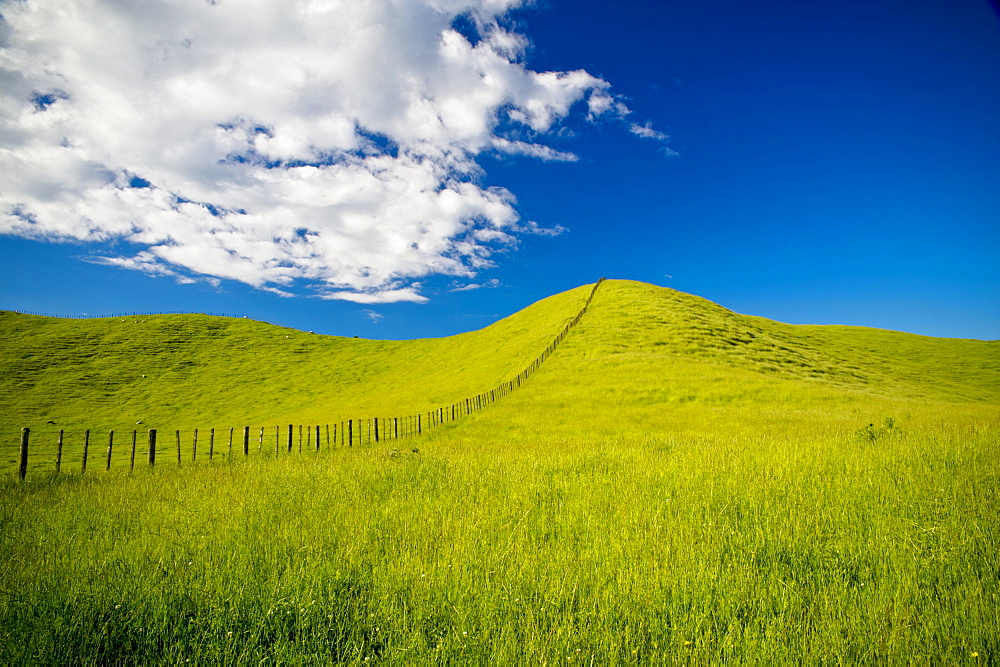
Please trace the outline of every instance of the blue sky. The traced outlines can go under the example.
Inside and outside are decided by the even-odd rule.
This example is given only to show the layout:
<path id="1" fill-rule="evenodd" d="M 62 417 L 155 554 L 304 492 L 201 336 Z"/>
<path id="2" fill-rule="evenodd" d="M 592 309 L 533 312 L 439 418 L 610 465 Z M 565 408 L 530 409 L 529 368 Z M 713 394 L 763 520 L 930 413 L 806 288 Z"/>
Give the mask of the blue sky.
<path id="1" fill-rule="evenodd" d="M 206 5 L 206 15 L 174 16 L 168 2 L 149 3 L 150 16 L 118 16 L 113 5 L 93 0 L 86 12 L 55 27 L 41 0 L 0 7 L 6 25 L 1 139 L 7 148 L 0 197 L 7 220 L 0 230 L 0 307 L 70 316 L 137 311 L 187 311 L 232 314 L 323 333 L 376 338 L 436 337 L 479 328 L 549 295 L 605 276 L 646 281 L 706 297 L 731 309 L 791 323 L 851 324 L 954 337 L 1000 339 L 1000 20 L 987 0 L 852 0 L 837 3 L 550 0 L 522 9 L 515 0 L 371 2 L 382 11 L 331 12 L 327 32 L 309 34 L 267 0 L 252 0 L 260 23 L 237 27 L 218 44 L 189 26 L 238 20 Z M 86 22 L 99 20 L 132 36 L 134 53 L 84 39 Z M 261 70 L 295 83 L 300 62 L 314 63 L 300 81 L 326 81 L 254 92 Z M 348 47 L 337 26 L 364 26 L 372 42 Z M 94 61 L 87 67 L 56 60 L 67 41 Z M 450 25 L 456 28 L 458 57 L 435 56 Z M 225 80 L 206 77 L 220 62 L 237 63 Z M 169 43 L 178 42 L 176 52 L 150 57 L 150 44 Z M 417 90 L 392 95 L 400 81 L 422 81 Z M 141 67 L 109 69 L 107 64 L 147 59 Z M 50 45 L 27 39 L 45 25 Z M 542 72 L 567 72 L 556 87 Z M 434 108 L 426 121 L 413 98 Z M 195 114 L 181 103 L 199 95 Z M 10 177 L 14 173 L 44 173 L 48 178 Z M 305 172 L 326 180 L 306 186 Z M 406 66 L 406 80 L 390 75 Z"/>

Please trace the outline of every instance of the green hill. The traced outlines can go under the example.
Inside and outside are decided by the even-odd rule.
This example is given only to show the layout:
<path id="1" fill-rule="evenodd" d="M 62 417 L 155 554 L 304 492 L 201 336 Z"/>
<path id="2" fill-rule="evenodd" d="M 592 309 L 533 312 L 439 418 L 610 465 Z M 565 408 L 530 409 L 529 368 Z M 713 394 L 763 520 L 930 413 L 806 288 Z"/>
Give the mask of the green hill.
<path id="1" fill-rule="evenodd" d="M 642 283 L 612 280 L 600 283 L 585 315 L 526 383 L 496 403 L 412 440 L 275 456 L 268 447 L 209 465 L 199 443 L 198 465 L 191 465 L 192 432 L 178 449 L 170 430 L 298 423 L 423 412 L 490 389 L 520 373 L 582 309 L 592 285 L 550 297 L 482 330 L 442 339 L 389 342 L 318 336 L 239 319 L 173 316 L 74 321 L 0 314 L 0 385 L 3 453 L 0 483 L 0 661 L 4 664 L 726 664 L 941 664 L 994 663 L 1000 653 L 996 546 L 1000 541 L 1000 460 L 996 455 L 1000 404 L 1000 350 L 996 341 L 948 340 L 851 327 L 789 325 L 734 313 L 703 299 Z M 166 430 L 156 467 L 115 465 L 106 474 L 95 446 L 87 474 L 81 474 L 81 429 Z M 32 427 L 32 464 L 23 482 L 14 475 L 18 429 Z M 68 431 L 62 474 L 50 474 L 55 429 Z"/>
<path id="2" fill-rule="evenodd" d="M 57 429 L 130 430 L 138 421 L 146 428 L 182 429 L 284 423 L 325 423 L 348 418 L 407 415 L 459 401 L 510 379 L 531 362 L 582 306 L 592 286 L 582 286 L 539 302 L 482 330 L 440 339 L 380 341 L 314 335 L 250 320 L 199 315 L 168 315 L 77 320 L 0 313 L 0 437 L 9 443 L 22 425 L 42 433 Z M 795 326 L 734 313 L 706 300 L 669 289 L 630 281 L 608 280 L 599 288 L 589 313 L 518 399 L 524 408 L 577 402 L 575 421 L 600 422 L 605 408 L 634 409 L 695 403 L 706 405 L 781 402 L 794 395 L 798 404 L 836 395 L 994 404 L 1000 402 L 1000 342 L 933 338 L 857 327 Z"/>
<path id="3" fill-rule="evenodd" d="M 180 428 L 280 423 L 325 423 L 340 418 L 411 414 L 490 389 L 524 369 L 579 310 L 590 292 L 587 286 L 542 301 L 485 329 L 447 338 L 404 341 L 379 341 L 316 335 L 249 320 L 198 315 L 171 315 L 75 320 L 0 313 L 0 394 L 4 397 L 1 420 L 4 431 L 25 426 L 44 430 L 49 419 L 59 428 L 130 429 L 140 420 L 146 428 Z"/>

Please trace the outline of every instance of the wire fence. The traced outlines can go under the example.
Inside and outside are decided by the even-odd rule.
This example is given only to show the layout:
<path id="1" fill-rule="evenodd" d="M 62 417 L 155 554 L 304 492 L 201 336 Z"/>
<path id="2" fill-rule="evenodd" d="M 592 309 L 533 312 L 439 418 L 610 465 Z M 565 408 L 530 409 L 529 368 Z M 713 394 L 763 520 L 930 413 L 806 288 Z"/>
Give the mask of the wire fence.
<path id="1" fill-rule="evenodd" d="M 531 363 L 513 378 L 477 395 L 421 413 L 398 417 L 374 417 L 341 420 L 323 424 L 287 424 L 184 430 L 155 429 L 100 433 L 85 430 L 70 439 L 64 430 L 57 431 L 55 443 L 41 443 L 41 449 L 51 455 L 53 446 L 55 450 L 54 462 L 33 464 L 32 470 L 47 469 L 57 473 L 77 469 L 83 474 L 95 468 L 107 470 L 127 466 L 131 471 L 137 465 L 188 464 L 203 460 L 211 461 L 254 456 L 277 456 L 336 447 L 350 447 L 409 440 L 420 436 L 434 429 L 470 416 L 499 401 L 522 386 L 554 352 L 587 312 L 598 289 L 604 280 L 603 276 L 595 285 L 582 308 Z M 33 445 L 37 453 L 39 442 L 32 442 L 30 428 L 22 428 L 17 459 L 18 476 L 23 479 L 27 476 L 29 461 L 40 458 L 32 455 Z"/>
<path id="2" fill-rule="evenodd" d="M 127 312 L 93 315 L 88 314 L 72 315 L 57 315 L 48 313 L 14 309 L 0 309 L 6 312 L 19 314 L 53 318 L 78 320 L 105 319 L 128 317 L 137 317 L 163 315 L 204 315 L 240 319 L 253 319 L 245 315 L 238 315 L 227 313 L 223 313 L 192 311 L 167 311 Z"/>

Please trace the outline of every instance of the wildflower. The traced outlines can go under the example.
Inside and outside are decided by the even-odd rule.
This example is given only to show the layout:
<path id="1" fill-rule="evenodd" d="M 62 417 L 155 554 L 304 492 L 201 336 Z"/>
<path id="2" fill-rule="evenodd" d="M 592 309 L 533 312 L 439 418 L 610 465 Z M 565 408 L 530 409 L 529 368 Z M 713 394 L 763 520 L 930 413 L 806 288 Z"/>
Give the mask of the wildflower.
<path id="1" fill-rule="evenodd" d="M 975 651 L 971 652 L 971 657 L 976 658 L 980 657 L 979 656 L 979 653 Z"/>

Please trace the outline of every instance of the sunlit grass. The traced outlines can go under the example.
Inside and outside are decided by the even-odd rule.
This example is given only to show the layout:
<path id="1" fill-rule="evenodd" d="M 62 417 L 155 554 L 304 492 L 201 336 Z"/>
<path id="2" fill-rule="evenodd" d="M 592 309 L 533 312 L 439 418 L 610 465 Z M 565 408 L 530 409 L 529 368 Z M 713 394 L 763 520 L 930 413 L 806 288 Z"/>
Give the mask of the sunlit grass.
<path id="1" fill-rule="evenodd" d="M 971 652 L 997 656 L 998 471 L 992 425 L 958 414 L 960 424 L 882 423 L 873 440 L 864 430 L 835 437 L 760 433 L 752 423 L 740 432 L 685 438 L 469 440 L 453 428 L 426 438 L 417 452 L 373 448 L 336 451 L 275 461 L 125 474 L 40 478 L 2 487 L 4 578 L 2 656 L 13 661 L 225 661 L 291 660 L 486 661 L 614 661 L 772 659 L 784 661 L 965 661 Z"/>
<path id="2" fill-rule="evenodd" d="M 7 663 L 304 663 L 573 663 L 884 662 L 955 663 L 996 661 L 1000 647 L 1000 588 L 996 546 L 1000 541 L 996 348 L 993 343 L 939 340 L 854 329 L 796 327 L 735 315 L 695 298 L 632 283 L 609 281 L 583 322 L 522 389 L 473 416 L 414 439 L 373 446 L 273 454 L 266 446 L 250 457 L 191 465 L 166 458 L 153 469 L 47 473 L 34 467 L 23 484 L 10 474 L 0 484 L 0 659 Z M 490 370 L 466 369 L 463 391 L 482 392 L 516 372 L 539 351 L 500 324 L 495 341 L 523 341 L 509 365 L 494 349 L 481 360 Z M 416 411 L 454 400 L 442 374 L 424 390 L 416 378 L 396 390 Z M 544 344 L 586 297 L 586 289 L 539 306 L 554 329 L 531 334 Z M 393 389 L 365 387 L 366 397 L 391 396 Z M 402 361 L 385 358 L 383 364 L 402 372 Z"/>

